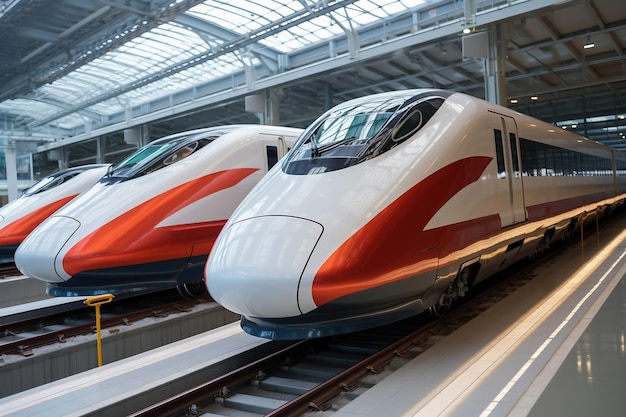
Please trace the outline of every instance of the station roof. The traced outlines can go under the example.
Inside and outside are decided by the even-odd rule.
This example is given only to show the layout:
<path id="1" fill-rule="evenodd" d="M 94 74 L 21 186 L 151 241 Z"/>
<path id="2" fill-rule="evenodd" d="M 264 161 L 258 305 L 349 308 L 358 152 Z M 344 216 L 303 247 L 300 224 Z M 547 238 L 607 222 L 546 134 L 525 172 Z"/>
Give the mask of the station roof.
<path id="1" fill-rule="evenodd" d="M 330 105 L 356 96 L 403 88 L 436 87 L 466 92 L 478 96 L 484 95 L 484 65 L 478 60 L 462 56 L 463 28 L 479 33 L 499 23 L 502 39 L 508 39 L 504 64 L 507 100 L 517 99 L 518 110 L 571 129 L 586 116 L 599 132 L 577 132 L 593 138 L 593 134 L 617 149 L 626 149 L 626 140 L 622 135 L 626 85 L 626 7 L 612 0 L 565 1 L 545 0 L 476 0 L 469 15 L 461 2 L 450 0 L 204 0 L 4 0 L 0 6 L 0 141 L 31 140 L 46 147 L 66 139 L 83 140 L 97 134 L 211 107 L 211 121 L 203 115 L 206 125 L 242 122 L 244 96 L 271 88 L 280 90 L 281 124 L 300 125 L 308 123 Z"/>

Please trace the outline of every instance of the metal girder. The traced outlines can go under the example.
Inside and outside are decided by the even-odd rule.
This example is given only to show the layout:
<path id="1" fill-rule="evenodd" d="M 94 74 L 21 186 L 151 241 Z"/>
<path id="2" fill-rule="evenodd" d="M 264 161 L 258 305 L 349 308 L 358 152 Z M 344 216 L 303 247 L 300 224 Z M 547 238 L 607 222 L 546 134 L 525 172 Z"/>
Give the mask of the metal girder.
<path id="1" fill-rule="evenodd" d="M 219 39 L 224 42 L 231 42 L 240 37 L 237 33 L 230 31 L 212 23 L 187 14 L 182 14 L 175 17 L 173 21 L 190 28 L 200 35 L 207 35 L 211 38 Z M 249 52 L 255 55 L 270 71 L 276 73 L 279 69 L 279 53 L 261 44 L 256 43 L 249 46 Z M 211 47 L 215 46 L 209 43 Z"/>
<path id="2" fill-rule="evenodd" d="M 168 0 L 99 0 L 99 4 L 106 4 L 79 22 L 62 30 L 55 36 L 51 31 L 47 33 L 39 29 L 31 28 L 23 28 L 33 36 L 38 36 L 47 42 L 30 53 L 24 64 L 29 64 L 22 72 L 21 76 L 8 81 L 0 88 L 0 100 L 4 100 L 20 95 L 26 95 L 38 85 L 50 83 L 106 53 L 111 49 L 124 43 L 131 39 L 148 31 L 160 23 L 194 6 L 204 0 L 185 0 L 178 2 L 172 2 Z M 80 29 L 95 19 L 105 17 L 109 12 L 117 15 L 105 29 L 72 39 L 71 33 Z M 92 3 L 85 4 L 73 1 L 67 5 L 89 8 Z M 39 62 L 34 63 L 33 56 L 42 55 Z M 54 5 L 59 7 L 64 6 L 64 2 Z"/>
<path id="3" fill-rule="evenodd" d="M 217 50 L 195 56 L 161 71 L 139 80 L 135 81 L 130 84 L 92 98 L 76 105 L 71 109 L 54 115 L 42 120 L 33 123 L 33 127 L 44 125 L 52 121 L 68 115 L 81 108 L 90 106 L 144 86 L 161 79 L 180 72 L 188 68 L 226 54 L 235 52 L 250 45 L 254 44 L 259 40 L 273 35 L 273 34 L 297 25 L 307 20 L 355 2 L 357 0 L 340 0 L 333 4 L 330 4 L 312 12 L 306 10 L 298 11 L 277 21 L 253 31 L 245 35 L 229 41 L 220 46 Z"/>

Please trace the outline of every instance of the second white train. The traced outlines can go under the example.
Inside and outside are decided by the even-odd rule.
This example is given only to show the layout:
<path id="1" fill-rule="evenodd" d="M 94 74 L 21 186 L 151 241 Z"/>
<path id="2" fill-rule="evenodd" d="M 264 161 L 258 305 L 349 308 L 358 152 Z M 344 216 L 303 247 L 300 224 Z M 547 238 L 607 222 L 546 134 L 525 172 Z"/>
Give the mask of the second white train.
<path id="1" fill-rule="evenodd" d="M 48 282 L 47 293 L 56 296 L 91 295 L 178 287 L 183 295 L 192 296 L 206 292 L 203 277 L 206 260 L 215 239 L 231 213 L 250 190 L 291 147 L 302 130 L 294 128 L 252 125 L 239 125 L 208 128 L 186 132 L 155 140 L 111 168 L 101 180 L 37 227 L 19 246 L 15 255 L 16 265 L 25 275 Z"/>

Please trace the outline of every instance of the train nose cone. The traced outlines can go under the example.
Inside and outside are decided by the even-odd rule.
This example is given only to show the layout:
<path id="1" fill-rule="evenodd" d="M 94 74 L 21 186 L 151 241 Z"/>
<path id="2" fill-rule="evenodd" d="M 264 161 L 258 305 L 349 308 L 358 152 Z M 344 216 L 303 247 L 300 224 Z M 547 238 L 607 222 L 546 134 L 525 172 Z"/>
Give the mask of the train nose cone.
<path id="1" fill-rule="evenodd" d="M 207 288 L 214 300 L 231 311 L 251 317 L 279 318 L 296 316 L 302 314 L 298 304 L 298 289 L 300 280 L 307 262 L 324 228 L 319 224 L 305 219 L 282 216 L 264 216 L 247 219 L 232 224 L 222 231 L 210 255 L 205 272 Z"/>
<path id="2" fill-rule="evenodd" d="M 80 222 L 68 217 L 53 216 L 36 228 L 20 245 L 15 254 L 15 263 L 18 269 L 26 276 L 49 282 L 63 282 L 71 277 L 62 270 L 62 259 L 58 255 L 64 245 L 80 226 Z"/>

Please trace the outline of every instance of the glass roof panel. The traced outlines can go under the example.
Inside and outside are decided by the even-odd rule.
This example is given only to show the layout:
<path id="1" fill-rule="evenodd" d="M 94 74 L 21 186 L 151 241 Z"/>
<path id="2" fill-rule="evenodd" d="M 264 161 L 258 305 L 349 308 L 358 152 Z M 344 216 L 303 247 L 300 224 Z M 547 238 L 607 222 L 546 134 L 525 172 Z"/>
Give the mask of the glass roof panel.
<path id="1" fill-rule="evenodd" d="M 36 101 L 32 99 L 27 99 L 20 98 L 16 99 L 8 100 L 0 103 L 0 109 L 2 112 L 19 116 L 23 115 L 32 116 L 33 112 L 36 111 L 38 117 L 47 117 L 60 110 L 58 106 L 40 101 Z"/>
<path id="2" fill-rule="evenodd" d="M 119 104 L 121 103 L 128 107 L 133 106 L 181 91 L 207 81 L 230 74 L 241 68 L 242 64 L 235 54 L 229 54 L 223 56 L 216 60 L 206 62 L 192 67 L 183 71 L 124 94 L 112 99 L 91 106 L 90 110 L 104 114 L 108 114 L 124 110 Z M 255 59 L 252 64 L 259 64 Z"/>
<path id="3" fill-rule="evenodd" d="M 285 53 L 304 47 L 344 32 L 342 27 L 347 30 L 368 24 L 426 2 L 426 0 L 359 0 L 351 5 L 338 9 L 331 13 L 332 19 L 327 15 L 317 17 L 280 32 L 271 37 L 259 40 L 259 43 Z M 210 0 L 191 9 L 187 13 L 227 29 L 238 35 L 243 35 L 292 15 L 294 19 L 299 17 L 296 13 L 303 11 L 304 7 L 301 1 L 276 1 L 272 0 L 242 1 L 233 1 L 226 5 L 216 0 Z M 312 2 L 309 7 L 314 7 Z"/>
<path id="4" fill-rule="evenodd" d="M 204 62 L 206 56 L 222 44 L 263 30 L 261 35 L 278 28 L 278 22 L 287 23 L 302 19 L 299 24 L 259 38 L 258 44 L 272 49 L 279 53 L 288 53 L 321 42 L 327 41 L 347 30 L 352 30 L 417 6 L 427 0 L 360 0 L 326 14 L 310 19 L 306 17 L 320 7 L 318 0 L 234 0 L 227 2 L 223 0 L 206 0 L 185 13 L 207 23 L 206 28 L 199 24 L 192 28 L 177 22 L 175 18 L 124 44 L 37 91 L 37 96 L 49 102 L 35 102 L 37 109 L 33 111 L 33 100 L 13 100 L 2 103 L 0 109 L 10 107 L 9 113 L 37 114 L 37 118 L 46 118 L 73 106 L 98 98 L 98 103 L 88 106 L 89 111 L 97 114 L 108 115 L 179 91 L 242 70 L 244 58 L 257 66 L 260 62 L 251 55 L 243 58 L 238 53 L 229 53 Z M 201 58 L 199 64 L 131 91 L 117 95 L 115 91 L 197 57 Z M 84 123 L 84 116 L 71 115 L 54 122 L 60 126 L 70 127 Z M 58 107 L 49 103 L 59 103 Z"/>

